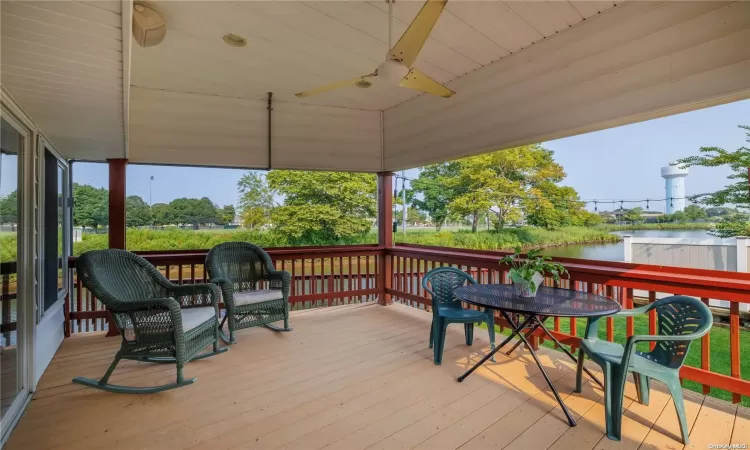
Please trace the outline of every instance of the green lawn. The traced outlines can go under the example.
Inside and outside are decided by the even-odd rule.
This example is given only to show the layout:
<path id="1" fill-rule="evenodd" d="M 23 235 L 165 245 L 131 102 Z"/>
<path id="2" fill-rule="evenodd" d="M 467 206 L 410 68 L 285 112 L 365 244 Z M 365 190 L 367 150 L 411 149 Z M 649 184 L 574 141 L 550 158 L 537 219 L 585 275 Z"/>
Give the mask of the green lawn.
<path id="1" fill-rule="evenodd" d="M 711 371 L 727 375 L 730 374 L 729 329 L 721 326 L 714 326 L 710 332 L 711 350 Z M 701 341 L 694 341 L 691 346 L 685 364 L 694 367 L 700 367 L 701 355 Z M 614 341 L 624 345 L 626 341 L 626 318 L 614 318 Z M 635 334 L 649 334 L 648 327 L 648 316 L 637 316 L 634 321 Z M 741 379 L 750 380 L 750 358 L 746 357 L 740 359 L 741 369 Z M 750 350 L 750 332 L 743 329 L 740 333 L 740 349 L 746 352 Z M 712 387 L 710 396 L 731 402 L 731 393 L 721 390 Z M 703 385 L 686 379 L 682 387 L 701 393 Z M 569 318 L 560 318 L 560 332 L 569 333 Z M 585 320 L 577 319 L 577 336 L 582 337 L 585 330 Z M 602 320 L 599 327 L 599 337 L 606 340 L 606 321 Z M 750 398 L 742 397 L 742 406 L 750 407 Z M 542 346 L 554 349 L 554 344 L 547 339 Z M 545 324 L 549 329 L 553 330 L 553 319 L 549 318 Z M 639 350 L 647 350 L 648 343 L 639 344 Z M 501 333 L 506 335 L 510 334 L 510 330 L 506 329 Z"/>

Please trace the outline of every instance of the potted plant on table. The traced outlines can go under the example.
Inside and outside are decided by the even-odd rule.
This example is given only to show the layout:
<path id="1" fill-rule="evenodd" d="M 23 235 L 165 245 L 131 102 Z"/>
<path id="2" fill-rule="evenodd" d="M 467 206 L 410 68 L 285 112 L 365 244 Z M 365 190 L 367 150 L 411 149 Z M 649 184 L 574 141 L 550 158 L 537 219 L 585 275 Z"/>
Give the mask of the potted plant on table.
<path id="1" fill-rule="evenodd" d="M 530 250 L 523 259 L 521 256 L 521 248 L 517 247 L 513 255 L 506 256 L 500 260 L 500 264 L 504 264 L 510 267 L 509 274 L 513 283 L 515 292 L 519 297 L 534 298 L 544 279 L 545 274 L 552 276 L 559 283 L 561 275 L 568 275 L 568 272 L 561 263 L 552 262 L 550 257 L 542 255 L 541 250 Z"/>

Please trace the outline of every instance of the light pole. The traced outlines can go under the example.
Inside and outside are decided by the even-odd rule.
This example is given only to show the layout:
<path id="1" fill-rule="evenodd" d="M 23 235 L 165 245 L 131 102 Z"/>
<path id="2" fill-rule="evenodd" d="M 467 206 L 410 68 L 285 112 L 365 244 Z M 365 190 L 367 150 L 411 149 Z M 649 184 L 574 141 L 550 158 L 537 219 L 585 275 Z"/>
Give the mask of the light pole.
<path id="1" fill-rule="evenodd" d="M 402 199 L 403 203 L 402 210 L 402 234 L 405 235 L 406 233 L 407 208 L 406 203 L 406 190 L 405 186 L 406 182 L 405 171 L 401 171 L 402 181 Z"/>
<path id="2" fill-rule="evenodd" d="M 150 210 L 152 207 L 152 181 L 154 180 L 154 176 L 150 176 L 149 185 L 149 204 Z"/>

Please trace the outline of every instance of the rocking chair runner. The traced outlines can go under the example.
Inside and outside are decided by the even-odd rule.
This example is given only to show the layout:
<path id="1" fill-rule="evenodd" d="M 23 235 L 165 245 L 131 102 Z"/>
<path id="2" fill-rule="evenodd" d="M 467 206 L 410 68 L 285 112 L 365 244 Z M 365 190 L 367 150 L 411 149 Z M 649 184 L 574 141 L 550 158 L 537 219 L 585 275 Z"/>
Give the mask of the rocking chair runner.
<path id="1" fill-rule="evenodd" d="M 219 326 L 221 338 L 228 343 L 236 343 L 234 331 L 255 326 L 264 326 L 275 331 L 291 331 L 289 324 L 289 294 L 291 283 L 291 276 L 288 271 L 276 271 L 270 257 L 261 247 L 245 242 L 227 242 L 216 246 L 210 250 L 207 256 L 205 266 L 212 282 L 220 286 L 226 311 L 226 315 Z M 229 338 L 222 331 L 224 322 L 228 322 Z M 284 327 L 280 328 L 270 323 L 284 320 Z M 265 282 L 266 286 L 259 286 L 260 282 Z"/>
<path id="2" fill-rule="evenodd" d="M 121 347 L 103 378 L 99 380 L 77 377 L 72 382 L 112 392 L 134 394 L 154 393 L 194 383 L 196 379 L 183 379 L 183 367 L 187 362 L 212 356 L 227 351 L 227 348 L 218 349 L 218 310 L 219 292 L 216 286 L 209 284 L 175 285 L 162 275 L 156 268 L 143 258 L 124 250 L 110 249 L 87 252 L 80 256 L 76 265 L 77 273 L 83 283 L 110 311 L 122 337 Z M 177 367 L 176 383 L 151 387 L 132 387 L 109 384 L 108 380 L 121 359 L 160 363 L 174 363 Z M 213 350 L 207 353 L 199 353 L 209 345 L 213 345 Z"/>

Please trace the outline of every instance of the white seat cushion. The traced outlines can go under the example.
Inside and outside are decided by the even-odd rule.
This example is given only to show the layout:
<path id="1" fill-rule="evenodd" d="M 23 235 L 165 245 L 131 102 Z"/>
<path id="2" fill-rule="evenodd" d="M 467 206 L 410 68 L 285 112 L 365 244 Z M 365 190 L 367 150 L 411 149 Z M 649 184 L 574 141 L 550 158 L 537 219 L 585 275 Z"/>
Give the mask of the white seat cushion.
<path id="1" fill-rule="evenodd" d="M 183 332 L 186 333 L 195 328 L 212 319 L 215 319 L 215 309 L 212 307 L 196 307 L 192 308 L 182 309 L 181 311 L 183 326 Z"/>
<path id="2" fill-rule="evenodd" d="M 263 289 L 265 290 L 259 290 L 239 292 L 235 292 L 233 295 L 234 302 L 236 306 L 241 306 L 264 302 L 266 301 L 283 299 L 283 294 L 281 290 Z"/>
<path id="3" fill-rule="evenodd" d="M 195 328 L 209 320 L 215 317 L 215 311 L 213 307 L 195 307 L 197 308 L 181 309 L 181 313 L 183 325 L 183 332 L 187 332 Z M 125 340 L 131 341 L 135 341 L 135 332 L 133 327 L 127 327 L 124 331 Z"/>

